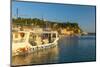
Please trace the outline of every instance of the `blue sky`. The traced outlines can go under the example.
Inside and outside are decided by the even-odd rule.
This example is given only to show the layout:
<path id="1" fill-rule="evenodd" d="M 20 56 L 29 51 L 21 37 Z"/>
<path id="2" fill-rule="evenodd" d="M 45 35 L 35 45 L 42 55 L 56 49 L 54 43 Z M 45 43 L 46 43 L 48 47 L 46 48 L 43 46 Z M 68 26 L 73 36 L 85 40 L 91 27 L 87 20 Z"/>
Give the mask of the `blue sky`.
<path id="1" fill-rule="evenodd" d="M 73 5 L 69 5 L 65 4 L 67 5 L 59 4 L 48 4 L 42 3 L 26 2 L 17 2 L 13 1 L 12 4 L 12 16 L 15 17 L 16 17 L 16 13 L 17 15 L 16 11 L 18 7 L 19 16 L 29 18 L 39 18 L 41 19 L 43 15 L 43 18 L 46 20 L 54 21 L 65 22 L 69 21 L 72 22 L 77 22 L 84 31 L 89 32 L 95 32 L 95 6 L 87 6 Z"/>

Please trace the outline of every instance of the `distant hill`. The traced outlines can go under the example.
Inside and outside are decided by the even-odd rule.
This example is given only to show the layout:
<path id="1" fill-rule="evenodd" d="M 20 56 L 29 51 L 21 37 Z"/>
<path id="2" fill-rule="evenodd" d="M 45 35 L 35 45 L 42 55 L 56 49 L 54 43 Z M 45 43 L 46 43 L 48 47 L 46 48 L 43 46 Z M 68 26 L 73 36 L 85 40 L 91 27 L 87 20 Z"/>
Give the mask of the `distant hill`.
<path id="1" fill-rule="evenodd" d="M 55 30 L 59 32 L 60 35 L 61 31 L 61 30 L 65 29 L 67 32 L 70 31 L 72 31 L 74 35 L 75 34 L 79 34 L 83 32 L 83 29 L 82 31 L 81 26 L 80 28 L 77 22 L 72 22 L 68 21 L 63 23 L 64 22 L 60 22 L 56 21 L 58 22 L 49 21 L 45 21 L 42 19 L 43 20 L 36 18 L 20 18 L 14 19 L 14 17 L 12 21 L 13 23 L 11 24 L 18 26 L 30 26 L 37 27 L 37 26 L 41 28 L 52 28 L 50 29 Z"/>

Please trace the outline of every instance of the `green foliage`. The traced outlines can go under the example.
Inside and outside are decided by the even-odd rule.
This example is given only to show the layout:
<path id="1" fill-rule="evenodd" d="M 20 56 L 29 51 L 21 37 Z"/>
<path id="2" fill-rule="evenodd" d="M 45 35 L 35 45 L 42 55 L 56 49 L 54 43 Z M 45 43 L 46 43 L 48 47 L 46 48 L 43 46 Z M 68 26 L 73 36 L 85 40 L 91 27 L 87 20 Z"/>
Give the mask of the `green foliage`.
<path id="1" fill-rule="evenodd" d="M 57 22 L 50 21 L 46 21 L 36 18 L 30 19 L 32 18 L 20 18 L 20 17 L 16 19 L 12 19 L 12 21 L 14 25 L 25 26 L 29 26 L 38 27 L 36 26 L 43 28 L 47 28 L 45 27 L 52 28 L 52 30 L 56 30 L 59 31 L 59 29 L 63 29 L 64 28 L 69 31 L 74 31 L 74 33 L 79 33 L 82 32 L 82 30 L 79 26 L 78 23 L 73 23 L 69 22 L 69 21 L 65 23 Z M 80 31 L 80 32 L 79 32 L 79 31 Z"/>

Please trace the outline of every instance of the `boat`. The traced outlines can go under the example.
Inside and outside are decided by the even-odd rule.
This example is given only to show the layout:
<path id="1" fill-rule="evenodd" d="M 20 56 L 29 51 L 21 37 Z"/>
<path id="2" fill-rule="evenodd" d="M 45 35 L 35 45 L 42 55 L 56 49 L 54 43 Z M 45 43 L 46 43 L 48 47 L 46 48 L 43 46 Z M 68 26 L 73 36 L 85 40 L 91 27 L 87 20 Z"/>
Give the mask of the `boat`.
<path id="1" fill-rule="evenodd" d="M 35 32 L 31 30 L 32 31 L 13 31 L 12 34 L 12 56 L 21 55 L 29 54 L 30 53 L 43 50 L 55 47 L 57 46 L 57 42 L 59 39 L 57 31 L 48 31 L 36 32 L 35 30 Z"/>

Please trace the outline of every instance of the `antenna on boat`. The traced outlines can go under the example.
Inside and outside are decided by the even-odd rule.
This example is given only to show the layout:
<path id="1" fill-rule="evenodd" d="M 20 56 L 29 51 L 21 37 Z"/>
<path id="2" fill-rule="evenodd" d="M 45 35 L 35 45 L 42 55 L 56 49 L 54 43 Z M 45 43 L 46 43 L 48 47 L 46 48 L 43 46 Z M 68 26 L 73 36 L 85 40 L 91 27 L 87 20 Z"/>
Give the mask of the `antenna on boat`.
<path id="1" fill-rule="evenodd" d="M 42 21 L 44 21 L 43 14 L 42 16 Z"/>
<path id="2" fill-rule="evenodd" d="M 42 14 L 42 20 L 44 23 L 44 18 Z M 46 24 L 45 27 L 43 28 L 46 28 Z"/>
<path id="3" fill-rule="evenodd" d="M 18 15 L 19 11 L 18 13 L 18 7 L 16 10 L 17 17 L 18 19 Z"/>
<path id="4" fill-rule="evenodd" d="M 44 20 L 46 22 L 45 27 L 46 28 L 47 28 L 47 24 L 46 20 L 45 20 L 43 14 L 42 16 L 42 20 L 44 23 Z"/>

